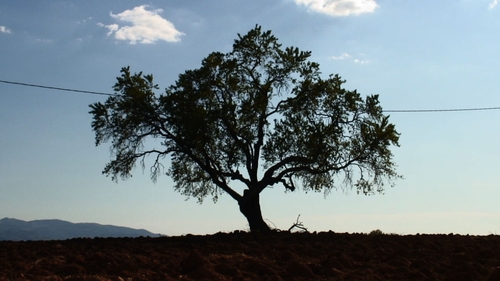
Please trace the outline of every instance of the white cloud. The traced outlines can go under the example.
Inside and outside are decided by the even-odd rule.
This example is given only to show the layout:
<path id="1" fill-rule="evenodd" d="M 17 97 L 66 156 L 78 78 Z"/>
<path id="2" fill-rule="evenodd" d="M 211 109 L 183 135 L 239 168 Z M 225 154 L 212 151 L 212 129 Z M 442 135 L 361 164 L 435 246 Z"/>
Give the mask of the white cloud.
<path id="1" fill-rule="evenodd" d="M 356 15 L 364 13 L 369 13 L 373 12 L 378 6 L 375 0 L 294 0 L 297 4 L 301 4 L 316 12 L 322 13 L 333 16 L 343 16 Z"/>
<path id="2" fill-rule="evenodd" d="M 359 64 L 368 64 L 369 62 L 369 60 L 366 60 L 354 59 L 354 63 Z"/>
<path id="3" fill-rule="evenodd" d="M 119 28 L 120 27 L 116 24 L 105 25 L 101 23 L 98 23 L 99 26 L 108 28 L 109 30 L 110 31 L 106 34 L 109 36 L 113 34 L 113 32 L 117 31 Z"/>
<path id="4" fill-rule="evenodd" d="M 161 40 L 169 42 L 176 42 L 180 41 L 180 37 L 185 34 L 176 29 L 173 24 L 159 15 L 164 10 L 158 9 L 150 11 L 146 10 L 147 5 L 142 5 L 118 14 L 109 13 L 111 17 L 119 21 L 131 23 L 131 25 L 120 26 L 116 24 L 105 25 L 101 23 L 97 25 L 108 28 L 108 36 L 113 35 L 115 39 L 128 41 L 132 44 L 141 43 L 149 44 Z"/>
<path id="5" fill-rule="evenodd" d="M 489 4 L 488 9 L 491 10 L 497 6 L 498 2 L 498 0 L 494 0 Z"/>
<path id="6" fill-rule="evenodd" d="M 350 58 L 351 58 L 351 54 L 350 56 L 348 53 L 344 53 L 339 56 L 332 56 L 331 58 L 335 60 L 344 60 Z"/>
<path id="7" fill-rule="evenodd" d="M 368 60 L 360 60 L 362 59 L 355 58 L 351 55 L 347 53 L 343 53 L 339 56 L 331 56 L 330 58 L 334 60 L 349 60 L 357 64 L 367 64 L 371 62 Z M 365 54 L 361 54 L 361 53 L 357 55 L 363 56 L 367 56 Z"/>
<path id="8" fill-rule="evenodd" d="M 11 34 L 12 33 L 11 30 L 4 26 L 0 26 L 0 32 L 3 33 Z"/>

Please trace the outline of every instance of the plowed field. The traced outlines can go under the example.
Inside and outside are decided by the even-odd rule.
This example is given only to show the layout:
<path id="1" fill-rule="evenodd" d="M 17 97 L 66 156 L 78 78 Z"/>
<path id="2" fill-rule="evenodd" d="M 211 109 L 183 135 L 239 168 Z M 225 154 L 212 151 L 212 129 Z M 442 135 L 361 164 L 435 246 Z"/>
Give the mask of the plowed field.
<path id="1" fill-rule="evenodd" d="M 237 232 L 227 234 L 221 233 L 212 235 L 148 238 L 116 238 L 76 239 L 57 241 L 0 242 L 0 281 L 23 280 L 114 280 L 118 281 L 161 280 L 451 280 L 500 280 L 500 236 L 420 235 L 399 236 L 394 235 L 341 234 L 332 232 L 310 233 L 297 233 L 279 232 L 266 235 Z"/>

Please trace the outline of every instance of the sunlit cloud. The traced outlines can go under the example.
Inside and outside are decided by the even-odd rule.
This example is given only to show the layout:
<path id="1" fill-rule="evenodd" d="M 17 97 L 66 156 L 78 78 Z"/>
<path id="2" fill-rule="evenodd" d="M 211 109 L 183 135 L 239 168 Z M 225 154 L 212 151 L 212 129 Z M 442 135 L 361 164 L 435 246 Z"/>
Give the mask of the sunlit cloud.
<path id="1" fill-rule="evenodd" d="M 497 6 L 498 2 L 498 0 L 494 0 L 489 4 L 488 9 L 491 10 Z"/>
<path id="2" fill-rule="evenodd" d="M 0 26 L 0 32 L 3 33 L 11 34 L 12 33 L 11 30 L 4 26 Z"/>
<path id="3" fill-rule="evenodd" d="M 110 13 L 111 17 L 121 22 L 127 22 L 131 24 L 122 26 L 115 24 L 106 25 L 98 22 L 98 25 L 109 29 L 108 36 L 114 35 L 114 39 L 128 41 L 131 44 L 136 44 L 137 42 L 147 44 L 155 43 L 156 41 L 161 40 L 168 42 L 178 42 L 184 33 L 177 30 L 171 22 L 163 18 L 159 14 L 164 10 L 160 9 L 152 10 L 150 11 L 146 10 L 147 5 L 142 5 L 117 14 Z"/>
<path id="4" fill-rule="evenodd" d="M 108 28 L 109 32 L 106 34 L 109 36 L 113 34 L 113 32 L 117 31 L 119 28 L 120 27 L 116 24 L 105 25 L 101 23 L 98 23 L 99 26 L 103 27 Z"/>
<path id="5" fill-rule="evenodd" d="M 364 13 L 369 13 L 373 12 L 378 6 L 375 0 L 294 0 L 297 4 L 301 4 L 309 8 L 310 10 L 332 16 L 343 16 L 356 15 Z"/>

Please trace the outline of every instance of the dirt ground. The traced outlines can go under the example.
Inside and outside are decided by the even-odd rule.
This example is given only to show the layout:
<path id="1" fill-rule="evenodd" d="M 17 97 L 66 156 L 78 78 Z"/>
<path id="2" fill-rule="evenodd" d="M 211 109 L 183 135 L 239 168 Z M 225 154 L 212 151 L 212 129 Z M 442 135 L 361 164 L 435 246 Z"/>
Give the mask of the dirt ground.
<path id="1" fill-rule="evenodd" d="M 406 236 L 392 235 L 343 234 L 331 232 L 311 233 L 294 233 L 280 232 L 266 235 L 235 232 L 230 234 L 220 233 L 214 235 L 148 238 L 114 238 L 76 239 L 57 241 L 0 242 L 0 281 L 23 280 L 121 281 L 160 280 L 451 280 L 455 281 L 468 280 L 500 280 L 500 236 L 420 235 L 410 235 Z"/>

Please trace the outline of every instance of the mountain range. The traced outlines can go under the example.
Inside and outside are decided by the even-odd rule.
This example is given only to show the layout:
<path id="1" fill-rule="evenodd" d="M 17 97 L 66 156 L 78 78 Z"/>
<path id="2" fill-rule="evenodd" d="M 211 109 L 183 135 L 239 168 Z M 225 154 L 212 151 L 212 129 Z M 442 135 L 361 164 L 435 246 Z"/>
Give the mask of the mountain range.
<path id="1" fill-rule="evenodd" d="M 138 237 L 142 236 L 157 237 L 158 235 L 143 229 L 136 229 L 125 227 L 109 225 L 103 225 L 95 223 L 73 223 L 66 221 L 54 219 L 26 221 L 10 218 L 4 218 L 0 220 L 0 241 L 5 240 L 15 241 L 32 240 L 62 240 L 74 238 L 116 237 Z"/>

